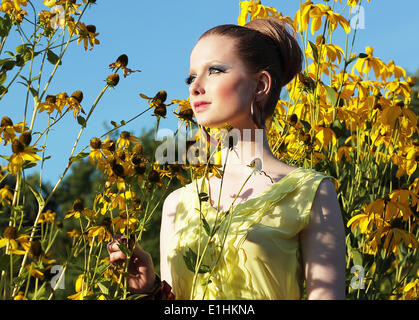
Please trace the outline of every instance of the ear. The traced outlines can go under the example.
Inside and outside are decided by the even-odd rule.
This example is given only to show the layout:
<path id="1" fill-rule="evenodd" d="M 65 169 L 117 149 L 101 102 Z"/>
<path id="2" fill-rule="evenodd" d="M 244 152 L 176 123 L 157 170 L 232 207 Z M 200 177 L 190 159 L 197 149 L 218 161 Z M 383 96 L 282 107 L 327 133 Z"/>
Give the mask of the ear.
<path id="1" fill-rule="evenodd" d="M 264 71 L 259 72 L 256 78 L 256 86 L 255 93 L 256 101 L 259 102 L 264 100 L 267 98 L 271 88 L 272 82 L 272 78 L 269 72 L 268 72 L 264 70 Z"/>

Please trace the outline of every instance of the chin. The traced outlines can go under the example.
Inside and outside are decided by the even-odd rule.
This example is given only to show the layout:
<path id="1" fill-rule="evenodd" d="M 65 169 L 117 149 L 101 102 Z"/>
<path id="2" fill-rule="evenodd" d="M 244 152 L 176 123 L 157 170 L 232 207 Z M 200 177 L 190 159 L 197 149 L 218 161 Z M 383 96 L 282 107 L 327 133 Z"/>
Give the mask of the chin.
<path id="1" fill-rule="evenodd" d="M 224 123 L 228 122 L 228 120 L 222 122 L 213 120 L 214 119 L 198 119 L 197 117 L 197 122 L 202 126 L 212 128 L 219 128 L 223 127 Z"/>

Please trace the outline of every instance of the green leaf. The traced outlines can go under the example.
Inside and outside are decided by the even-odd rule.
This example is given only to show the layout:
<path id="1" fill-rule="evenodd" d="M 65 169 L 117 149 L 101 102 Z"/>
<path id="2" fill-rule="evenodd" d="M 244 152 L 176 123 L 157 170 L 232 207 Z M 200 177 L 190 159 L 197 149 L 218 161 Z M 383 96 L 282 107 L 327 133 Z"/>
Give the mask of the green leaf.
<path id="1" fill-rule="evenodd" d="M 127 295 L 126 300 L 139 300 L 150 295 L 146 294 L 133 294 L 128 296 Z"/>
<path id="2" fill-rule="evenodd" d="M 79 153 L 75 156 L 71 157 L 69 161 L 71 162 L 75 162 L 80 161 L 84 158 L 90 155 L 88 154 L 90 153 L 79 152 L 81 153 Z"/>
<path id="3" fill-rule="evenodd" d="M 202 217 L 201 220 L 202 220 L 204 229 L 207 235 L 208 235 L 209 237 L 211 232 L 210 227 L 208 223 L 204 217 Z"/>
<path id="4" fill-rule="evenodd" d="M 77 121 L 83 128 L 86 127 L 86 119 L 82 116 L 79 115 L 77 118 Z"/>
<path id="5" fill-rule="evenodd" d="M 97 284 L 99 288 L 103 294 L 108 295 L 109 293 L 109 289 L 107 285 L 105 285 L 105 282 L 98 282 Z"/>
<path id="6" fill-rule="evenodd" d="M 6 72 L 1 72 L 0 77 L 0 85 L 2 84 L 6 81 L 7 77 L 7 76 Z"/>
<path id="7" fill-rule="evenodd" d="M 118 243 L 118 246 L 120 249 L 127 257 L 128 259 L 131 255 L 131 253 L 130 250 L 128 248 L 128 247 L 121 243 Z"/>
<path id="8" fill-rule="evenodd" d="M 303 124 L 304 127 L 306 132 L 309 132 L 311 129 L 311 124 L 308 122 L 304 120 L 300 120 L 302 119 L 298 120 Z"/>
<path id="9" fill-rule="evenodd" d="M 40 208 L 45 206 L 45 201 L 40 192 L 36 191 L 31 185 L 26 182 L 25 183 L 34 195 L 37 201 Z"/>
<path id="10" fill-rule="evenodd" d="M 32 162 L 27 160 L 25 160 L 22 167 L 23 169 L 27 169 L 35 167 L 37 164 L 36 162 Z"/>
<path id="11" fill-rule="evenodd" d="M 328 104 L 333 106 L 336 105 L 337 99 L 337 94 L 334 88 L 331 87 L 327 85 L 324 85 L 324 86 L 326 90 L 326 99 Z"/>
<path id="12" fill-rule="evenodd" d="M 3 86 L 0 86 L 0 94 L 2 94 L 6 92 L 6 94 L 8 90 L 7 87 Z"/>
<path id="13" fill-rule="evenodd" d="M 186 253 L 183 257 L 183 258 L 188 269 L 194 273 L 195 273 L 195 269 L 197 262 L 197 254 L 190 248 L 188 248 L 188 250 Z M 199 268 L 198 273 L 207 273 L 211 271 L 210 267 L 206 265 L 201 265 Z"/>
<path id="14" fill-rule="evenodd" d="M 59 57 L 55 53 L 50 50 L 48 50 L 47 53 L 47 59 L 51 64 L 56 65 L 59 61 L 59 65 L 63 64 L 62 63 L 62 62 Z"/>
<path id="15" fill-rule="evenodd" d="M 313 42 L 309 41 L 309 44 L 312 50 L 313 54 L 314 61 L 317 63 L 318 61 L 318 52 L 317 47 Z"/>
<path id="16" fill-rule="evenodd" d="M 190 248 L 188 248 L 188 250 L 183 257 L 185 263 L 188 269 L 189 270 L 194 273 L 197 259 L 197 256 L 195 252 Z"/>
<path id="17" fill-rule="evenodd" d="M 8 71 L 13 69 L 16 64 L 16 62 L 12 60 L 7 60 L 6 58 L 6 61 L 1 64 L 2 66 L 2 70 Z"/>
<path id="18" fill-rule="evenodd" d="M 357 265 L 362 266 L 362 255 L 358 250 L 353 248 L 352 250 L 353 256 L 354 265 Z"/>
<path id="19" fill-rule="evenodd" d="M 30 50 L 26 44 L 21 44 L 23 45 L 18 45 L 20 46 L 16 47 L 16 52 L 21 54 L 25 53 L 29 50 Z"/>
<path id="20" fill-rule="evenodd" d="M 207 193 L 203 192 L 202 192 L 200 193 L 199 194 L 199 198 L 201 202 L 205 202 L 208 201 L 209 197 Z"/>

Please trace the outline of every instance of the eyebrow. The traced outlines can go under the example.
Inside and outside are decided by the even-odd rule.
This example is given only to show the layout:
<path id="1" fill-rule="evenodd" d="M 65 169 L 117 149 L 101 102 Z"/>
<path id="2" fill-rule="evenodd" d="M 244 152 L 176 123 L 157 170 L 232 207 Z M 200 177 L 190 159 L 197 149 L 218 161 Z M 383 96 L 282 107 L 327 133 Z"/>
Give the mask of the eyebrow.
<path id="1" fill-rule="evenodd" d="M 225 66 L 228 68 L 226 69 L 231 68 L 231 65 L 220 61 L 218 60 L 212 60 L 203 65 L 204 68 L 208 67 L 210 65 L 215 65 L 213 64 Z M 195 74 L 193 72 L 192 74 L 189 70 L 188 75 L 188 76 L 193 75 Z"/>

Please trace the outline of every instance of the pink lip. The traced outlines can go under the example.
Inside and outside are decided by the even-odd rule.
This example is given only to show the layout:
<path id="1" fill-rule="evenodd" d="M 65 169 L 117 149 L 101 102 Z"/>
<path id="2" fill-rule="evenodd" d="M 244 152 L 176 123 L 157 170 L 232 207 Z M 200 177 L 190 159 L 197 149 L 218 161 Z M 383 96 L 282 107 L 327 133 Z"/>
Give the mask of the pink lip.
<path id="1" fill-rule="evenodd" d="M 199 102 L 194 103 L 195 111 L 198 112 L 204 110 L 208 108 L 210 104 L 210 102 L 201 101 L 197 101 Z"/>

